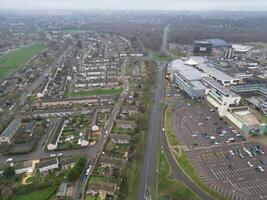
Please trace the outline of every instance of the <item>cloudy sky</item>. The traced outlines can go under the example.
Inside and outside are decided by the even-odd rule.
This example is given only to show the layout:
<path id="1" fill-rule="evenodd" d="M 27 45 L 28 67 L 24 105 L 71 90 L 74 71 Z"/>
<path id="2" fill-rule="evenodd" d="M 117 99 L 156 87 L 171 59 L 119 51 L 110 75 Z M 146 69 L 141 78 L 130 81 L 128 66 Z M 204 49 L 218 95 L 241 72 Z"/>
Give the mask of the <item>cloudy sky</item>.
<path id="1" fill-rule="evenodd" d="M 16 9 L 22 10 L 59 9 L 118 9 L 159 10 L 267 10 L 267 0 L 0 0 L 0 9 Z"/>

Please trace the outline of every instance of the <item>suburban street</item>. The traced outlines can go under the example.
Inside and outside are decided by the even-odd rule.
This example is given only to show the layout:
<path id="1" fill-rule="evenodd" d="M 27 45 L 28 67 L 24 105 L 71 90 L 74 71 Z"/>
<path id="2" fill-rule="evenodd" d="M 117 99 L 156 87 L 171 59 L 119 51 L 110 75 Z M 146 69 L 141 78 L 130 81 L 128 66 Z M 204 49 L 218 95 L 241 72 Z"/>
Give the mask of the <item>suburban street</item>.
<path id="1" fill-rule="evenodd" d="M 75 200 L 82 199 L 86 198 L 85 197 L 85 192 L 89 178 L 93 171 L 93 170 L 97 163 L 102 153 L 106 143 L 111 133 L 111 130 L 115 122 L 120 111 L 124 101 L 127 96 L 129 88 L 128 79 L 125 77 L 125 73 L 124 76 L 124 89 L 116 105 L 115 105 L 113 110 L 103 130 L 98 142 L 97 143 L 91 150 L 89 153 L 88 158 L 89 158 L 81 174 L 81 178 L 78 181 L 75 188 L 74 197 Z M 91 166 L 90 171 L 88 177 L 86 174 L 86 170 Z M 93 154 L 93 159 L 92 157 Z"/>

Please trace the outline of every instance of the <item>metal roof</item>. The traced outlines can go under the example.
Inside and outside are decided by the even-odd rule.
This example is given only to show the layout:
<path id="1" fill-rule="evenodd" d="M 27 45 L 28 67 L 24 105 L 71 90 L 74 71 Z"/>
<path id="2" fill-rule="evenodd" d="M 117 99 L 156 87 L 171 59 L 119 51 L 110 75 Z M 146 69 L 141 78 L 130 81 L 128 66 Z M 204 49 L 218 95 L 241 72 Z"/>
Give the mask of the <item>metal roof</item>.
<path id="1" fill-rule="evenodd" d="M 199 65 L 195 66 L 205 73 L 209 74 L 211 76 L 217 80 L 222 81 L 231 81 L 236 80 L 239 78 L 234 78 L 227 74 L 215 68 L 214 65 L 209 62 L 208 61 L 206 58 L 202 57 L 192 57 L 192 59 L 196 61 L 198 64 Z"/>
<path id="2" fill-rule="evenodd" d="M 21 118 L 15 118 L 6 128 L 3 132 L 2 131 L 1 137 L 12 137 L 15 132 L 13 131 L 18 127 L 16 126 L 20 126 L 21 122 Z"/>

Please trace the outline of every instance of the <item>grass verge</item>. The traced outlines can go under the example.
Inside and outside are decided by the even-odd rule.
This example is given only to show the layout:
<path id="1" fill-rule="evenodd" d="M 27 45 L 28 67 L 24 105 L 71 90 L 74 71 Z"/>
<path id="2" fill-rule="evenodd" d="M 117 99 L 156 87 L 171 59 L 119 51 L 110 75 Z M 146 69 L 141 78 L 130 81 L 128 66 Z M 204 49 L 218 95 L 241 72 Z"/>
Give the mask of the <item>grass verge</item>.
<path id="1" fill-rule="evenodd" d="M 189 159 L 188 158 L 185 152 L 182 152 L 181 156 L 176 155 L 178 154 L 172 154 L 174 155 L 177 162 L 178 162 L 180 167 L 181 167 L 188 177 L 189 177 L 203 190 L 208 193 L 214 198 L 220 200 L 227 200 L 227 198 L 220 193 L 214 191 L 209 188 L 202 180 L 196 171 L 193 165 Z M 179 141 L 174 142 L 173 140 L 174 136 L 176 140 L 177 140 L 171 128 L 171 109 L 169 108 L 167 109 L 166 118 L 166 132 L 168 141 L 171 146 L 173 142 L 175 145 L 179 144 Z"/>
<path id="2" fill-rule="evenodd" d="M 199 200 L 200 198 L 191 190 L 184 184 L 181 182 L 177 180 L 171 179 L 169 177 L 171 173 L 171 168 L 163 151 L 161 151 L 160 154 L 160 158 L 159 177 L 159 200 L 163 200 L 167 198 L 168 197 L 172 199 L 182 199 Z"/>

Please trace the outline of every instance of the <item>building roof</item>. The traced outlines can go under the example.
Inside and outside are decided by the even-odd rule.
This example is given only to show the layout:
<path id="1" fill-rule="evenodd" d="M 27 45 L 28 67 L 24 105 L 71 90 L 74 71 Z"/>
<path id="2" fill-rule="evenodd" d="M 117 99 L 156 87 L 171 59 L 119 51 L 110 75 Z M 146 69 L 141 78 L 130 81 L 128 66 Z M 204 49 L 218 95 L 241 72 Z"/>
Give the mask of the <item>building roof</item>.
<path id="1" fill-rule="evenodd" d="M 15 118 L 6 128 L 3 132 L 2 131 L 1 137 L 12 137 L 14 134 L 14 130 L 18 127 L 16 126 L 20 126 L 21 122 L 21 118 Z"/>
<path id="2" fill-rule="evenodd" d="M 243 45 L 237 44 L 233 44 L 232 46 L 236 53 L 237 52 L 244 53 L 249 51 L 254 47 Z"/>
<path id="3" fill-rule="evenodd" d="M 172 71 L 176 71 L 184 77 L 185 79 L 190 80 L 200 80 L 201 76 L 202 78 L 202 73 L 200 72 L 196 69 L 182 60 L 181 59 L 177 59 L 177 60 L 172 61 L 171 65 L 169 67 Z"/>
<path id="4" fill-rule="evenodd" d="M 50 158 L 48 159 L 43 159 L 39 161 L 41 162 L 37 163 L 36 163 L 35 167 L 38 169 L 39 168 L 48 167 L 46 166 L 54 165 L 58 163 L 58 159 L 56 158 Z"/>
<path id="5" fill-rule="evenodd" d="M 221 39 L 207 39 L 204 41 L 207 41 L 211 43 L 213 47 L 231 47 L 232 45 Z"/>
<path id="6" fill-rule="evenodd" d="M 51 135 L 50 141 L 49 144 L 56 144 L 58 140 L 58 138 L 61 132 L 62 127 L 64 124 L 65 120 L 66 119 L 62 118 L 58 120 L 57 120 L 54 125 L 53 128 Z"/>
<path id="7" fill-rule="evenodd" d="M 217 80 L 222 81 L 233 81 L 238 79 L 239 78 L 234 78 L 227 74 L 215 68 L 216 67 L 205 58 L 203 57 L 198 57 L 196 56 L 191 58 L 196 61 L 199 64 L 196 67 L 198 68 L 205 73 L 206 73 L 211 76 Z"/>
<path id="8" fill-rule="evenodd" d="M 123 140 L 130 140 L 131 138 L 131 136 L 126 134 L 111 134 L 110 137 L 110 139 L 118 140 L 122 139 Z"/>
<path id="9" fill-rule="evenodd" d="M 25 128 L 25 132 L 32 132 L 36 125 L 36 121 L 32 121 L 28 123 Z"/>
<path id="10" fill-rule="evenodd" d="M 57 192 L 56 196 L 59 197 L 65 197 L 67 188 L 67 183 L 61 183 L 57 191 Z"/>
<path id="11" fill-rule="evenodd" d="M 204 85 L 200 81 L 203 75 L 202 74 L 200 71 L 193 67 L 191 66 L 194 65 L 198 62 L 196 62 L 192 60 L 189 60 L 184 62 L 183 60 L 179 59 L 177 60 L 175 60 L 171 63 L 170 68 L 173 71 L 179 76 L 183 78 L 187 83 L 189 85 L 195 89 L 205 90 L 206 89 Z"/>
<path id="12" fill-rule="evenodd" d="M 29 161 L 23 161 L 14 163 L 14 167 L 17 171 L 17 169 L 21 169 L 31 167 L 33 166 L 33 164 L 31 160 Z"/>
<path id="13" fill-rule="evenodd" d="M 226 96 L 229 97 L 227 96 L 237 97 L 238 95 L 230 90 L 230 89 L 225 87 L 220 84 L 215 80 L 211 78 L 207 77 L 203 77 L 205 78 L 202 78 L 203 82 L 207 83 L 209 86 L 215 88 L 216 90 L 217 91 L 224 95 L 225 96 Z"/>
<path id="14" fill-rule="evenodd" d="M 76 157 L 67 157 L 60 159 L 60 164 L 61 166 L 68 165 L 75 163 L 76 163 L 76 162 L 78 158 Z"/>

